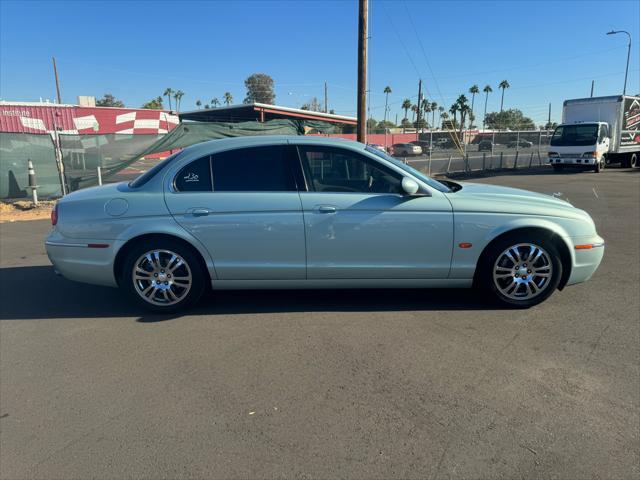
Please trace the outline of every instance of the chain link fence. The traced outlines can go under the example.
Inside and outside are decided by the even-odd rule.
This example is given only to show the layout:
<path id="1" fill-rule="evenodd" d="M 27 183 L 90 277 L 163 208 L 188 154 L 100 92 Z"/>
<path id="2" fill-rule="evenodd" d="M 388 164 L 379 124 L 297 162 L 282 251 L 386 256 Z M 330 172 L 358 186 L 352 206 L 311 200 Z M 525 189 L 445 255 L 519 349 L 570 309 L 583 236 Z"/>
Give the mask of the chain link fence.
<path id="1" fill-rule="evenodd" d="M 419 134 L 419 143 L 423 149 L 423 155 L 410 157 L 397 157 L 406 163 L 430 175 L 442 175 L 453 173 L 473 172 L 508 169 L 517 169 L 538 167 L 546 164 L 549 141 L 553 131 L 536 131 L 481 132 L 472 134 L 466 133 L 462 142 L 459 132 L 431 132 Z"/>

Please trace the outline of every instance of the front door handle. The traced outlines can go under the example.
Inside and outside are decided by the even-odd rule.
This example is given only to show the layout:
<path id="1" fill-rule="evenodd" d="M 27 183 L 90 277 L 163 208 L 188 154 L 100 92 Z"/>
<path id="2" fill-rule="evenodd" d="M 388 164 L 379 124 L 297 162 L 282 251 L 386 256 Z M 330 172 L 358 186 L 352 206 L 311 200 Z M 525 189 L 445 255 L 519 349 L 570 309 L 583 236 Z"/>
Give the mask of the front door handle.
<path id="1" fill-rule="evenodd" d="M 329 205 L 320 205 L 318 208 L 319 213 L 325 213 L 323 214 L 330 213 L 335 213 L 337 209 L 336 208 L 335 206 Z"/>
<path id="2" fill-rule="evenodd" d="M 208 209 L 202 208 L 193 208 L 191 212 L 193 216 L 197 217 L 204 216 L 208 216 L 210 212 Z"/>

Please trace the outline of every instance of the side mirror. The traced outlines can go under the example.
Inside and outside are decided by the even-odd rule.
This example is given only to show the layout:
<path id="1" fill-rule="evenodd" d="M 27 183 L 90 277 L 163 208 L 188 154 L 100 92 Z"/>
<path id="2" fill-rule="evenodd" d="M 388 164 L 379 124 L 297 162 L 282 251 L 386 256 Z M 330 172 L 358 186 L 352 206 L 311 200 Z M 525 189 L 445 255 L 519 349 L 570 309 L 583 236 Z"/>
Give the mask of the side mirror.
<path id="1" fill-rule="evenodd" d="M 404 177 L 401 184 L 403 191 L 408 195 L 414 195 L 418 192 L 419 188 L 419 186 L 417 182 L 412 179 L 408 177 Z"/>

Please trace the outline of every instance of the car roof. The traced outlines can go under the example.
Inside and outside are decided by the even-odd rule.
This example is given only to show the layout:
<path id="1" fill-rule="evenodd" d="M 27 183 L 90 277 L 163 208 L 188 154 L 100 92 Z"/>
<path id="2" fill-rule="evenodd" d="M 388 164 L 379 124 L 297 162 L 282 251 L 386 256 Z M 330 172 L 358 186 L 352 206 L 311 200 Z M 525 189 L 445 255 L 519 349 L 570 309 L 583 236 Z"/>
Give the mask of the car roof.
<path id="1" fill-rule="evenodd" d="M 328 146 L 345 147 L 355 149 L 365 149 L 365 145 L 356 141 L 340 138 L 316 136 L 290 135 L 258 135 L 252 136 L 233 137 L 206 141 L 187 147 L 183 151 L 185 156 L 204 155 L 213 153 L 219 151 L 245 147 L 249 147 L 284 144 L 291 144 L 300 145 L 304 144 Z"/>

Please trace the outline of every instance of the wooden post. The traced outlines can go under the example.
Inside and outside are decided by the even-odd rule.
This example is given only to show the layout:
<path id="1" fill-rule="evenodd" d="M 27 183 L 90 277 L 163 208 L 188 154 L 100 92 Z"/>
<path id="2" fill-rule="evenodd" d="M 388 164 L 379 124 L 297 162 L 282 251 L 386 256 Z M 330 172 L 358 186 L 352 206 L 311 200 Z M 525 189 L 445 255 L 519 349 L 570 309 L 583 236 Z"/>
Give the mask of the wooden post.
<path id="1" fill-rule="evenodd" d="M 367 34 L 368 0 L 359 0 L 358 37 L 358 57 L 357 104 L 357 142 L 366 143 L 366 104 L 367 72 Z"/>

